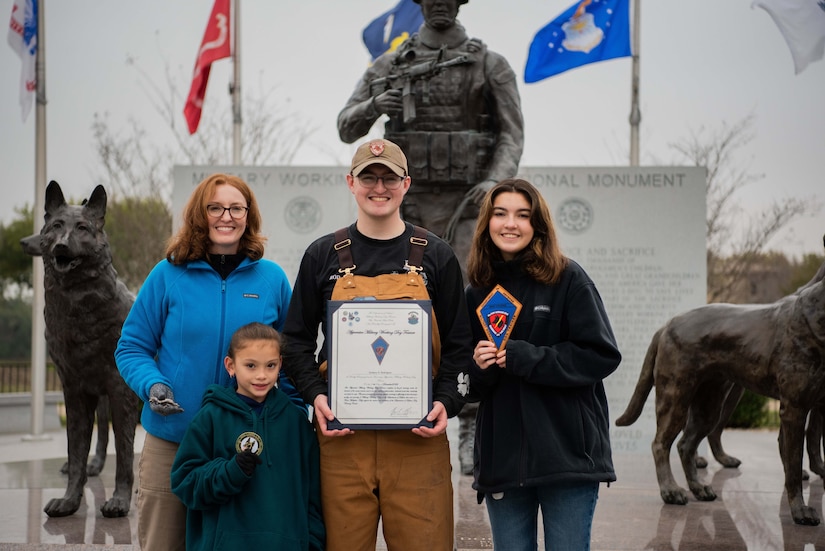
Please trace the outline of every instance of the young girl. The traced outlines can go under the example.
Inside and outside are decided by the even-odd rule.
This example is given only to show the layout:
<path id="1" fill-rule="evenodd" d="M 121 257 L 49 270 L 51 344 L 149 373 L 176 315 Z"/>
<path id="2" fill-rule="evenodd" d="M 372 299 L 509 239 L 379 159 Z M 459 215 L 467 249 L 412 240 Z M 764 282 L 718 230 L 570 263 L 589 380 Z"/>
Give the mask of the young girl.
<path id="1" fill-rule="evenodd" d="M 202 407 L 187 429 L 174 460 L 171 475 L 172 490 L 187 507 L 186 550 L 215 549 L 240 549 L 324 550 L 325 532 L 321 515 L 319 476 L 319 451 L 316 437 L 308 419 L 277 386 L 281 364 L 281 336 L 272 326 L 259 323 L 250 323 L 238 329 L 232 337 L 224 364 L 232 382 L 229 388 L 211 384 L 204 395 Z"/>
<path id="2" fill-rule="evenodd" d="M 602 381 L 618 367 L 621 357 L 602 300 L 592 280 L 578 264 L 562 255 L 548 207 L 534 186 L 524 180 L 508 179 L 500 182 L 488 192 L 480 211 L 468 264 L 467 302 L 471 316 L 498 283 L 522 305 L 508 339 L 500 349 L 486 337 L 480 322 L 473 323 L 475 347 L 469 385 L 480 397 L 475 438 L 474 487 L 487 505 L 495 548 L 511 551 L 536 550 L 538 508 L 542 511 L 546 549 L 589 550 L 592 521 L 600 483 L 615 481 L 609 438 L 608 406 Z"/>

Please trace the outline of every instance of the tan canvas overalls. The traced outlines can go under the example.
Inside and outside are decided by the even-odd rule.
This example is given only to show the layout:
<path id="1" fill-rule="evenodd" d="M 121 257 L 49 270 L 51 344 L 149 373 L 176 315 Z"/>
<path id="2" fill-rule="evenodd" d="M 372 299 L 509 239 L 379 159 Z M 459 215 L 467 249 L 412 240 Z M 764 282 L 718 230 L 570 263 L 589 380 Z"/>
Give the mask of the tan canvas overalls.
<path id="1" fill-rule="evenodd" d="M 453 550 L 453 502 L 449 445 L 445 434 L 425 439 L 406 429 L 394 430 L 358 430 L 353 434 L 341 437 L 325 437 L 318 431 L 321 454 L 321 486 L 324 520 L 327 531 L 327 550 L 352 551 L 375 550 L 378 522 L 382 518 L 384 537 L 389 550 Z M 420 273 L 426 243 L 426 231 L 417 226 L 410 240 L 411 246 L 408 258 L 409 273 L 385 274 L 373 277 L 353 274 L 357 267 L 353 260 L 347 229 L 338 230 L 335 235 L 335 246 L 343 275 L 336 283 L 331 296 L 332 300 L 351 300 L 361 297 L 373 297 L 380 300 L 388 299 L 429 300 L 429 295 Z M 437 372 L 440 355 L 440 346 L 436 323 L 433 316 L 433 376 Z"/>

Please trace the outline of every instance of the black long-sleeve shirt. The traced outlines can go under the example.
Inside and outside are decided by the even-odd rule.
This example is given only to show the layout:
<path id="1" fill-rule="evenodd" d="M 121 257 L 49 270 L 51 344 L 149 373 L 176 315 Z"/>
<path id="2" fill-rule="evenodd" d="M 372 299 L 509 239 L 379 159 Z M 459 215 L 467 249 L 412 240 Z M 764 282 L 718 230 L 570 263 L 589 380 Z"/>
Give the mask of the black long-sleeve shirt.
<path id="1" fill-rule="evenodd" d="M 305 251 L 296 280 L 283 332 L 285 338 L 284 369 L 308 403 L 312 405 L 317 396 L 328 392 L 327 382 L 319 374 L 318 365 L 326 359 L 327 305 L 337 280 L 340 276 L 338 256 L 333 247 L 335 240 L 334 234 L 328 234 L 313 242 Z M 433 400 L 442 402 L 449 417 L 456 415 L 463 405 L 469 367 L 472 361 L 471 333 L 459 263 L 451 248 L 442 240 L 428 231 L 423 260 L 423 277 L 430 297 L 441 340 L 441 361 L 437 376 L 433 382 Z M 372 276 L 403 272 L 408 257 L 413 226 L 408 223 L 404 234 L 389 240 L 375 240 L 362 235 L 352 223 L 349 233 L 356 275 Z M 319 323 L 324 337 L 318 350 L 318 331 Z"/>

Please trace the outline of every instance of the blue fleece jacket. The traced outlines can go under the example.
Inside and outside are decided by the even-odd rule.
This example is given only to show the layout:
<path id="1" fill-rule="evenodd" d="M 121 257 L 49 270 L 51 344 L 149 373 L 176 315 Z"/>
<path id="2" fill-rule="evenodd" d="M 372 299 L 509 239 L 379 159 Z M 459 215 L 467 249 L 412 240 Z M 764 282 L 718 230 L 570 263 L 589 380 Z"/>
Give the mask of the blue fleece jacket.
<path id="1" fill-rule="evenodd" d="M 231 335 L 241 326 L 254 321 L 271 325 L 281 331 L 292 292 L 287 278 L 280 265 L 265 259 L 254 261 L 247 258 L 225 280 L 205 261 L 197 260 L 179 266 L 164 260 L 156 265 L 146 279 L 124 324 L 115 354 L 117 365 L 125 381 L 144 402 L 141 422 L 146 431 L 154 436 L 173 442 L 180 442 L 187 427 L 199 409 L 206 388 L 211 384 L 227 385 L 230 380 L 223 364 Z M 183 413 L 165 416 L 154 413 L 148 406 L 149 390 L 156 383 L 163 383 L 172 388 L 175 400 L 184 408 Z M 287 393 L 295 391 L 283 376 L 279 384 Z"/>

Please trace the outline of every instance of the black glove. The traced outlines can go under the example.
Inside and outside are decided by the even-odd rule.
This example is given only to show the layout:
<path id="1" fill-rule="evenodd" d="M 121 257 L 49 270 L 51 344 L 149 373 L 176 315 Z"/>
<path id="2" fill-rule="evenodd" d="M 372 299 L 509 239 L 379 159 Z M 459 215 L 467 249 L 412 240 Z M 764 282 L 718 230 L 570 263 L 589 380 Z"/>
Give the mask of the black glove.
<path id="1" fill-rule="evenodd" d="M 149 401 L 150 409 L 156 413 L 164 416 L 183 412 L 183 408 L 179 404 L 174 401 L 174 395 L 172 389 L 168 386 L 162 383 L 155 383 L 150 389 L 150 396 Z"/>
<path id="2" fill-rule="evenodd" d="M 235 459 L 241 469 L 247 476 L 251 477 L 255 470 L 256 466 L 262 463 L 262 461 L 260 457 L 252 451 L 246 450 L 236 455 Z"/>

